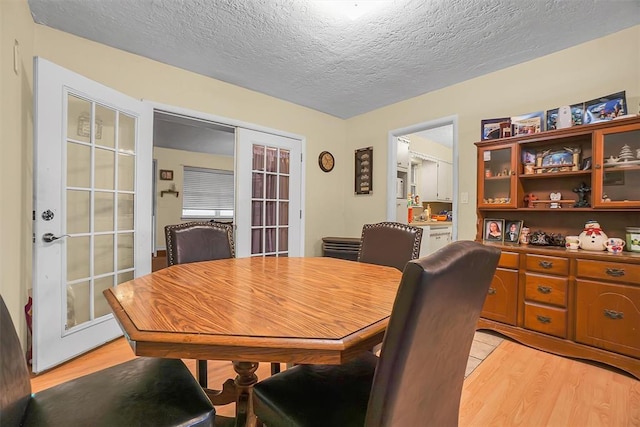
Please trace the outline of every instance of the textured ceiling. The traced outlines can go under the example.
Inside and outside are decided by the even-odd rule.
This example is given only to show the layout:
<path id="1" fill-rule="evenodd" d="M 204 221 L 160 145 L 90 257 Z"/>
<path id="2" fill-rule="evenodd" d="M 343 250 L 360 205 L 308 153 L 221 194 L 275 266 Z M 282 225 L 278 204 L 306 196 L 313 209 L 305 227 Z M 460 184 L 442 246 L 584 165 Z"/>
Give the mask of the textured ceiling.
<path id="1" fill-rule="evenodd" d="M 347 118 L 566 48 L 640 23 L 640 0 L 391 0 L 386 8 L 374 11 L 355 21 L 331 14 L 310 0 L 28 0 L 35 22 L 168 64 L 263 93 L 342 118 Z"/>

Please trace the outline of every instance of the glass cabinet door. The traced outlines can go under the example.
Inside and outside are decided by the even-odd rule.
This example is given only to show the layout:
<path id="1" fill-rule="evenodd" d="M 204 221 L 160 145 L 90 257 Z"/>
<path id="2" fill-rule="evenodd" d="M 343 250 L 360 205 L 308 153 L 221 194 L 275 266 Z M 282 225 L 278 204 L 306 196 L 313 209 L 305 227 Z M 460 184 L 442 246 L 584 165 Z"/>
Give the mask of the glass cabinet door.
<path id="1" fill-rule="evenodd" d="M 513 144 L 481 148 L 478 153 L 482 161 L 478 164 L 484 165 L 478 171 L 479 192 L 478 197 L 478 206 L 486 208 L 507 207 L 517 207 L 516 192 L 516 146 Z"/>
<path id="2" fill-rule="evenodd" d="M 605 208 L 640 207 L 640 125 L 634 124 L 595 132 L 595 160 L 593 198 L 593 207 Z"/>

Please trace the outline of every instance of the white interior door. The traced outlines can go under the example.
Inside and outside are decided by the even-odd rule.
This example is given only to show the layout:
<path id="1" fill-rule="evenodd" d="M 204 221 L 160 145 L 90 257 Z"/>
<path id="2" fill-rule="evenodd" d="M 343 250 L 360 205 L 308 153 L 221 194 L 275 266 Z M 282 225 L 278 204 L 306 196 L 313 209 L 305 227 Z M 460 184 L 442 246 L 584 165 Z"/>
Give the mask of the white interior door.
<path id="1" fill-rule="evenodd" d="M 35 91 L 34 197 L 33 328 L 33 372 L 40 372 L 113 339 L 122 334 L 102 294 L 103 290 L 150 271 L 151 237 L 151 181 L 152 154 L 151 131 L 152 121 L 151 108 L 143 103 L 40 58 L 34 61 Z"/>
<path id="2" fill-rule="evenodd" d="M 237 128 L 237 156 L 236 239 L 238 257 L 257 256 L 302 256 L 302 232 L 301 189 L 302 175 L 301 140 L 241 128 Z"/>

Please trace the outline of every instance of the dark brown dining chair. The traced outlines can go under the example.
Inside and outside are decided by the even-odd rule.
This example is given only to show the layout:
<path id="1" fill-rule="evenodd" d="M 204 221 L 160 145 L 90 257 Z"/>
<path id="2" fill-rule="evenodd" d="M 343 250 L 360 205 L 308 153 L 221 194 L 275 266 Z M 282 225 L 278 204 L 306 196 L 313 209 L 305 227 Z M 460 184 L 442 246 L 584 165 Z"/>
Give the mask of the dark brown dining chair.
<path id="1" fill-rule="evenodd" d="M 168 266 L 187 263 L 231 258 L 235 258 L 235 246 L 233 236 L 233 225 L 229 224 L 210 221 L 195 221 L 179 224 L 165 226 L 165 236 Z M 196 364 L 196 375 L 199 382 L 203 387 L 207 387 L 207 360 L 198 360 Z M 280 363 L 271 363 L 271 370 L 272 374 L 280 372 Z"/>
<path id="2" fill-rule="evenodd" d="M 358 261 L 367 263 L 394 267 L 402 271 L 408 261 L 419 258 L 419 255 L 423 232 L 422 228 L 395 222 L 381 222 L 374 224 L 365 224 L 362 229 L 361 243 L 358 255 Z"/>
<path id="3" fill-rule="evenodd" d="M 405 268 L 392 310 L 380 357 L 365 351 L 357 358 L 343 365 L 299 365 L 264 380 L 255 385 L 253 396 L 254 411 L 260 421 L 269 427 L 362 426 L 373 427 L 410 426 L 457 426 L 460 401 L 466 366 L 478 319 L 500 255 L 500 249 L 469 241 L 456 241 L 426 257 L 408 262 Z"/>
<path id="4" fill-rule="evenodd" d="M 52 387 L 36 393 L 32 393 L 29 370 L 15 328 L 4 301 L 0 295 L 0 423 L 1 427 L 36 426 L 65 427 L 72 426 L 214 426 L 215 410 L 202 388 L 182 361 L 178 359 L 138 358 Z"/>
<path id="5" fill-rule="evenodd" d="M 167 254 L 167 262 L 168 266 L 187 263 L 231 258 L 235 257 L 235 248 L 233 236 L 233 224 L 204 221 L 194 221 L 185 223 L 165 226 L 165 238 Z"/>

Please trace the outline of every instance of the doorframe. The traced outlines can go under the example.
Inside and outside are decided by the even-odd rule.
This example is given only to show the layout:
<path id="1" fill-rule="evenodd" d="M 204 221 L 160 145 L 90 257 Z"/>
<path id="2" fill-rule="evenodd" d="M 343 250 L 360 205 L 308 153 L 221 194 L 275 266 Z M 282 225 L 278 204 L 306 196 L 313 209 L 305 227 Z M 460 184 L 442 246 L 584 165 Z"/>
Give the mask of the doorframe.
<path id="1" fill-rule="evenodd" d="M 458 177 L 459 156 L 458 155 L 458 115 L 453 115 L 419 123 L 405 127 L 391 130 L 388 132 L 387 181 L 387 220 L 392 221 L 396 221 L 396 203 L 395 194 L 397 171 L 397 152 L 396 137 L 450 125 L 453 125 L 452 160 L 453 165 L 452 178 L 453 193 L 452 200 L 452 207 L 454 214 L 452 220 L 452 240 L 457 240 L 458 232 L 458 192 L 459 188 Z"/>
<path id="2" fill-rule="evenodd" d="M 156 111 L 160 111 L 180 115 L 197 120 L 202 120 L 214 122 L 219 124 L 237 128 L 242 128 L 275 135 L 292 139 L 299 140 L 301 145 L 301 155 L 300 198 L 300 238 L 299 243 L 302 256 L 305 254 L 305 221 L 306 213 L 304 208 L 306 204 L 305 199 L 306 165 L 305 166 L 306 152 L 306 137 L 294 133 L 255 124 L 199 111 L 173 105 L 142 99 L 142 102 L 150 106 L 152 110 L 152 120 Z M 234 161 L 237 161 L 237 146 L 234 145 Z M 150 140 L 153 147 L 153 133 Z M 154 239 L 155 237 L 155 228 L 154 230 Z"/>

